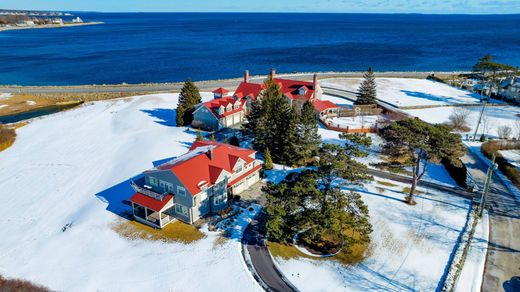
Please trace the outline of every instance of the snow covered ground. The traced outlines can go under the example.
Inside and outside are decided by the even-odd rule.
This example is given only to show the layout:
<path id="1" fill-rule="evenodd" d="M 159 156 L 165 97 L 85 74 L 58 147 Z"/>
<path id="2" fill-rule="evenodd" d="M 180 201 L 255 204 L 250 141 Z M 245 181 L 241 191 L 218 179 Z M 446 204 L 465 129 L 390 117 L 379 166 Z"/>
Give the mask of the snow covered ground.
<path id="1" fill-rule="evenodd" d="M 36 119 L 28 125 L 17 130 L 18 136 L 14 145 L 0 154 L 0 239 L 0 274 L 7 277 L 24 278 L 60 291 L 143 291 L 147 290 L 166 291 L 183 291 L 189 287 L 190 291 L 261 291 L 243 263 L 240 248 L 240 241 L 234 237 L 220 245 L 214 243 L 220 236 L 203 228 L 206 238 L 191 244 L 170 243 L 136 240 L 130 241 L 120 236 L 110 228 L 122 218 L 118 215 L 126 206 L 120 202 L 133 194 L 128 182 L 130 178 L 153 166 L 152 162 L 179 155 L 187 151 L 196 136 L 196 131 L 175 127 L 176 94 L 153 95 L 86 104 L 79 108 Z M 248 218 L 239 218 L 236 232 L 241 232 Z M 72 224 L 64 233 L 61 229 L 67 224 Z M 210 99 L 212 94 L 204 94 L 204 100 Z"/>
<path id="2" fill-rule="evenodd" d="M 508 160 L 508 162 L 515 166 L 515 167 L 520 168 L 520 150 L 499 150 L 499 152 L 502 156 L 503 157 Z"/>
<path id="3" fill-rule="evenodd" d="M 0 109 L 5 108 L 3 107 L 7 107 L 7 105 L 1 104 L 0 105 Z"/>
<path id="4" fill-rule="evenodd" d="M 31 106 L 34 105 L 36 105 L 36 102 L 31 100 L 27 100 L 26 103 Z"/>
<path id="5" fill-rule="evenodd" d="M 398 107 L 421 106 L 463 104 L 471 104 L 478 103 L 480 99 L 480 95 L 449 86 L 445 84 L 424 79 L 398 78 L 376 78 L 377 88 L 377 95 L 379 99 Z M 330 87 L 348 90 L 356 93 L 362 80 L 361 78 L 333 78 L 331 79 L 325 79 L 320 81 L 320 85 Z"/>
<path id="6" fill-rule="evenodd" d="M 406 195 L 400 191 L 406 185 L 385 181 L 397 185 L 390 187 L 374 182 L 359 191 L 369 208 L 370 216 L 374 231 L 371 237 L 372 241 L 367 256 L 361 263 L 345 266 L 333 261 L 324 261 L 300 258 L 288 260 L 276 258 L 277 263 L 286 277 L 302 291 L 372 291 L 376 290 L 395 291 L 433 291 L 439 288 L 442 279 L 447 271 L 447 266 L 466 221 L 470 206 L 470 201 L 435 191 L 418 188 L 425 193 L 416 197 L 417 205 L 412 207 L 402 202 Z"/>
<path id="7" fill-rule="evenodd" d="M 485 112 L 482 122 L 479 128 L 479 136 L 484 131 L 489 135 L 496 137 L 498 136 L 497 129 L 501 126 L 510 126 L 513 131 L 513 135 L 516 128 L 516 124 L 520 125 L 520 107 L 514 106 L 487 106 Z M 440 107 L 437 108 L 406 110 L 404 111 L 429 123 L 441 123 L 448 122 L 450 116 L 456 107 Z M 478 106 L 463 107 L 468 110 L 470 113 L 468 120 L 470 124 L 471 130 L 469 134 L 473 135 L 482 108 Z"/>
<path id="8" fill-rule="evenodd" d="M 11 97 L 11 94 L 9 93 L 4 93 L 0 92 L 0 99 L 3 99 Z"/>
<path id="9" fill-rule="evenodd" d="M 325 94 L 322 95 L 322 100 L 327 100 L 332 102 L 339 106 L 346 106 L 351 107 L 353 106 L 353 102 L 349 100 L 342 98 Z"/>
<path id="10" fill-rule="evenodd" d="M 346 128 L 359 129 L 363 127 L 366 128 L 370 128 L 375 127 L 376 123 L 379 118 L 379 116 L 359 116 L 355 117 L 335 117 L 331 119 L 330 119 L 332 124 L 330 125 L 337 127 Z"/>

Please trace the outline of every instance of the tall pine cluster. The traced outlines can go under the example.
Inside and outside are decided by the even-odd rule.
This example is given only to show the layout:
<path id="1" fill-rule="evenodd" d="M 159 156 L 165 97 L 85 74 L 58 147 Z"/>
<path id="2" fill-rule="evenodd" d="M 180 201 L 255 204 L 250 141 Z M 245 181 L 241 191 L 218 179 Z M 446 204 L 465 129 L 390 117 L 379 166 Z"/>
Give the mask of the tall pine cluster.
<path id="1" fill-rule="evenodd" d="M 193 113 L 195 110 L 195 105 L 196 105 L 202 102 L 199 90 L 196 86 L 191 80 L 187 80 L 184 84 L 180 94 L 177 108 L 176 113 L 176 122 L 177 126 L 188 126 L 192 123 L 193 119 Z"/>
<path id="2" fill-rule="evenodd" d="M 248 116 L 248 121 L 243 127 L 254 135 L 253 147 L 261 152 L 268 148 L 274 162 L 289 165 L 297 164 L 311 157 L 315 154 L 320 143 L 320 138 L 318 134 L 318 128 L 314 113 L 314 107 L 310 102 L 305 104 L 300 117 L 295 111 L 288 101 L 283 95 L 278 85 L 268 79 L 265 84 L 265 90 L 263 90 L 258 100 L 252 103 L 251 110 Z"/>
<path id="3" fill-rule="evenodd" d="M 376 104 L 376 86 L 375 77 L 373 73 L 372 68 L 369 68 L 367 72 L 364 75 L 364 79 L 360 85 L 358 92 L 357 100 L 355 102 L 356 105 L 365 105 Z"/>

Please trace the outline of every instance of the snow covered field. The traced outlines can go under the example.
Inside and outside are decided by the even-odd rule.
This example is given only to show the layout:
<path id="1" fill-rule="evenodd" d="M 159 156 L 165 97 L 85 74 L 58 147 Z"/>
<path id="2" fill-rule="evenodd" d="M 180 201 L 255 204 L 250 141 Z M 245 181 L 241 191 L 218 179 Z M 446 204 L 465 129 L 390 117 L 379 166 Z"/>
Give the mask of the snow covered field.
<path id="1" fill-rule="evenodd" d="M 499 152 L 502 156 L 503 157 L 508 160 L 508 162 L 515 166 L 515 167 L 520 168 L 520 150 L 499 150 Z"/>
<path id="2" fill-rule="evenodd" d="M 341 118 L 336 117 L 331 119 L 332 125 L 333 126 L 341 127 L 342 128 L 346 128 L 359 129 L 363 127 L 366 128 L 370 128 L 375 127 L 377 121 L 379 117 L 380 116 L 360 116 L 356 117 L 339 117 Z"/>
<path id="3" fill-rule="evenodd" d="M 379 99 L 398 107 L 421 106 L 463 104 L 471 104 L 478 103 L 480 99 L 480 95 L 452 87 L 445 84 L 424 79 L 398 78 L 376 78 L 377 88 L 377 95 Z M 335 78 L 331 79 L 325 79 L 320 81 L 320 85 L 357 92 L 359 85 L 362 80 L 361 78 Z"/>
<path id="4" fill-rule="evenodd" d="M 418 205 L 411 207 L 402 202 L 405 196 L 401 191 L 404 185 L 386 181 L 396 185 L 390 187 L 374 182 L 359 191 L 368 206 L 374 230 L 367 258 L 360 263 L 345 267 L 333 261 L 322 261 L 302 258 L 287 260 L 276 258 L 277 263 L 290 281 L 303 291 L 409 291 L 433 291 L 439 288 L 442 278 L 446 272 L 449 259 L 455 249 L 456 242 L 465 224 L 470 207 L 470 201 L 431 190 L 418 189 L 426 193 L 416 197 Z"/>
<path id="5" fill-rule="evenodd" d="M 110 228 L 122 218 L 118 215 L 125 206 L 120 202 L 133 194 L 128 179 L 153 166 L 152 162 L 179 155 L 187 151 L 196 136 L 196 131 L 174 127 L 177 94 L 158 94 L 146 96 L 98 102 L 35 120 L 18 130 L 18 138 L 13 146 L 0 154 L 0 239 L 0 274 L 7 277 L 24 278 L 60 291 L 184 291 L 188 286 L 190 291 L 260 291 L 259 287 L 243 263 L 237 236 L 220 245 L 214 244 L 220 235 L 201 229 L 207 237 L 190 245 L 136 240 L 130 241 L 120 236 Z M 239 233 L 248 219 L 239 218 Z M 61 229 L 67 224 L 72 224 L 64 233 Z M 210 99 L 212 94 L 204 94 L 204 100 Z"/>
<path id="6" fill-rule="evenodd" d="M 349 100 L 342 98 L 325 94 L 323 94 L 322 99 L 323 100 L 327 100 L 332 102 L 339 106 L 347 106 L 351 107 L 353 106 L 353 102 Z"/>
<path id="7" fill-rule="evenodd" d="M 510 126 L 514 133 L 517 122 L 520 126 L 520 107 L 514 106 L 487 106 L 484 117 L 479 129 L 479 135 L 485 130 L 487 134 L 495 137 L 498 136 L 497 129 L 501 126 Z M 442 107 L 438 108 L 404 110 L 408 113 L 430 123 L 442 123 L 447 122 L 455 107 Z M 468 119 L 470 123 L 471 131 L 469 134 L 473 135 L 482 107 L 468 106 L 470 107 L 463 107 L 471 113 Z"/>

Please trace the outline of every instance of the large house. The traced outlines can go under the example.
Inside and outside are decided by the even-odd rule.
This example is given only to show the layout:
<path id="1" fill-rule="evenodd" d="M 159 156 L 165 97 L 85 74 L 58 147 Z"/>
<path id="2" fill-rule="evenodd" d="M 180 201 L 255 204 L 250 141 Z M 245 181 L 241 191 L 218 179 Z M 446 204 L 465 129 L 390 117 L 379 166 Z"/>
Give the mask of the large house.
<path id="1" fill-rule="evenodd" d="M 260 98 L 262 92 L 265 88 L 264 84 L 250 82 L 249 72 L 246 70 L 244 74 L 244 79 L 235 91 L 232 97 L 228 95 L 229 91 L 223 88 L 220 88 L 214 91 L 214 100 L 199 104 L 194 111 L 194 119 L 192 123 L 192 127 L 208 130 L 218 130 L 240 125 L 244 120 L 251 107 L 251 103 Z M 273 68 L 271 72 L 271 77 L 274 83 L 278 84 L 284 96 L 293 107 L 299 112 L 306 101 L 314 102 L 320 100 L 322 96 L 322 90 L 318 83 L 318 78 L 316 74 L 314 75 L 313 82 L 276 78 L 276 72 Z"/>
<path id="2" fill-rule="evenodd" d="M 144 172 L 144 177 L 131 183 L 136 192 L 130 199 L 135 220 L 156 228 L 161 228 L 177 219 L 191 224 L 207 214 L 215 213 L 225 208 L 228 204 L 228 195 L 239 194 L 260 180 L 261 161 L 255 159 L 256 151 L 210 141 L 196 141 L 187 153 L 163 164 Z"/>
<path id="3" fill-rule="evenodd" d="M 512 100 L 515 101 L 520 102 L 520 77 L 514 76 L 509 78 L 508 78 L 502 82 L 502 83 L 499 90 L 499 94 L 508 100 Z"/>

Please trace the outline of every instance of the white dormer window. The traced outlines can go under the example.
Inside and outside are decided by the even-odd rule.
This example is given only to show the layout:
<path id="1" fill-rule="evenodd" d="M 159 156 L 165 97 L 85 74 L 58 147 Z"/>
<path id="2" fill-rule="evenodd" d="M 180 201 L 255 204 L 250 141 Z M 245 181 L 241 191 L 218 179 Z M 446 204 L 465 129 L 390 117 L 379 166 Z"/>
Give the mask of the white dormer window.
<path id="1" fill-rule="evenodd" d="M 229 103 L 226 108 L 226 112 L 227 110 L 228 112 L 232 110 L 232 105 L 233 104 Z"/>
<path id="2" fill-rule="evenodd" d="M 300 87 L 299 91 L 299 95 L 305 95 L 307 91 L 307 90 L 306 88 L 302 86 L 303 87 Z"/>
<path id="3" fill-rule="evenodd" d="M 225 110 L 226 109 L 222 106 L 220 106 L 219 111 L 218 109 L 219 114 L 224 114 Z"/>
<path id="4" fill-rule="evenodd" d="M 238 109 L 240 105 L 240 103 L 238 100 L 236 103 L 235 101 L 234 108 L 234 109 Z"/>

